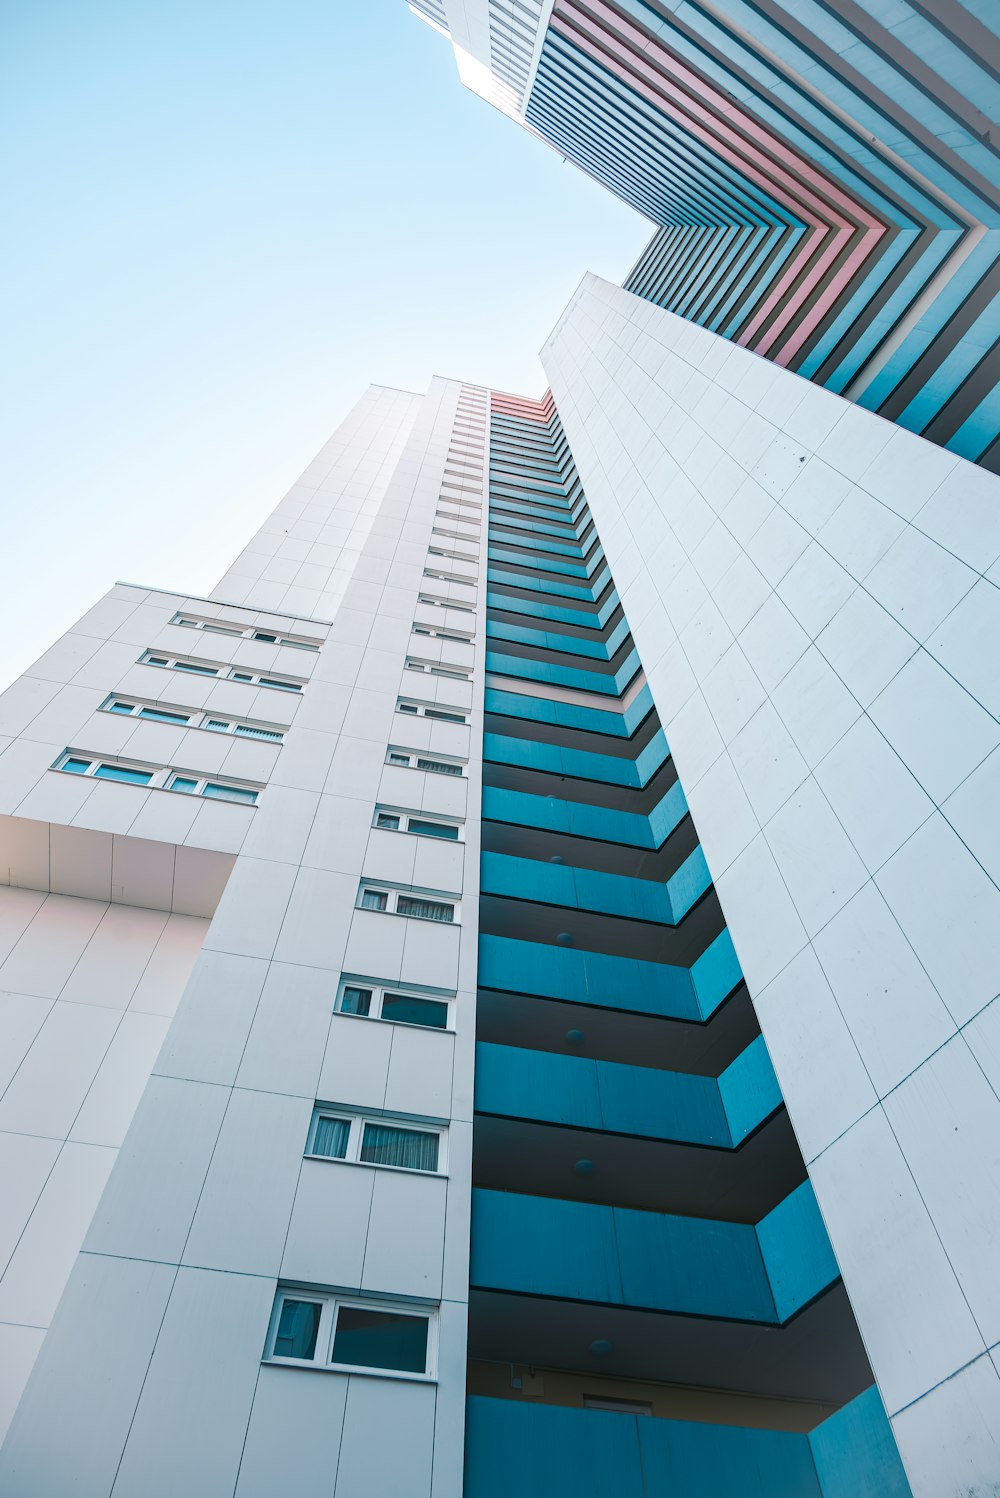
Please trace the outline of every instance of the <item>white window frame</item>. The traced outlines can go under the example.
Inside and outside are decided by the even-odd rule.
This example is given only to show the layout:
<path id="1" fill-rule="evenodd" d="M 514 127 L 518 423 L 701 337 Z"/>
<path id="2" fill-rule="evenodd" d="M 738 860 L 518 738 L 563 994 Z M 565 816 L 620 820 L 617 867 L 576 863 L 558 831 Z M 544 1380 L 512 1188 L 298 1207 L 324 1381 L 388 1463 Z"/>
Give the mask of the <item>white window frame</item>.
<path id="1" fill-rule="evenodd" d="M 419 1302 L 337 1294 L 323 1289 L 279 1283 L 269 1324 L 263 1361 L 280 1366 L 429 1383 L 436 1382 L 437 1374 L 439 1306 Z M 370 1311 L 394 1312 L 424 1318 L 428 1324 L 424 1373 L 332 1362 L 338 1310 L 342 1307 Z M 293 1301 L 305 1301 L 320 1305 L 321 1311 L 314 1358 L 304 1359 L 276 1356 L 273 1351 L 285 1299 Z"/>
<path id="2" fill-rule="evenodd" d="M 470 710 L 443 704 L 425 702 L 403 696 L 397 699 L 396 712 L 409 717 L 422 717 L 429 718 L 433 721 L 441 721 L 449 723 L 453 726 L 468 726 Z"/>
<path id="3" fill-rule="evenodd" d="M 345 974 L 339 983 L 335 1005 L 335 1012 L 348 1018 L 403 1026 L 408 1029 L 418 1029 L 425 1032 L 445 1034 L 454 1033 L 456 995 L 437 992 L 420 992 L 403 984 L 398 984 Z M 444 1026 L 425 1025 L 418 1022 L 394 1019 L 383 1015 L 383 1004 L 386 996 L 420 1000 L 444 1005 L 446 1012 L 446 1022 Z M 344 1010 L 342 1006 L 346 992 L 350 987 L 370 991 L 371 996 L 368 1014 L 363 1015 Z"/>
<path id="4" fill-rule="evenodd" d="M 446 666 L 439 663 L 408 656 L 405 662 L 405 668 L 419 673 L 436 675 L 466 681 L 471 681 L 471 671 L 466 668 Z"/>
<path id="5" fill-rule="evenodd" d="M 313 637 L 288 635 L 256 625 L 241 626 L 227 622 L 179 611 L 170 621 L 172 625 L 201 630 L 207 633 L 223 634 L 229 636 L 313 651 L 318 651 L 324 642 Z M 270 638 L 260 640 L 265 635 Z"/>
<path id="6" fill-rule="evenodd" d="M 447 1176 L 447 1150 L 448 1130 L 447 1125 L 411 1115 L 381 1114 L 372 1111 L 357 1113 L 338 1105 L 327 1105 L 316 1103 L 310 1123 L 303 1157 L 324 1163 L 343 1164 L 381 1171 L 388 1171 L 421 1177 Z M 438 1162 L 435 1170 L 424 1170 L 409 1166 L 397 1166 L 361 1159 L 364 1131 L 369 1124 L 377 1126 L 397 1127 L 435 1136 L 438 1141 Z M 349 1123 L 350 1129 L 346 1150 L 342 1157 L 315 1153 L 314 1146 L 319 1123 L 323 1119 L 332 1119 Z"/>
<path id="7" fill-rule="evenodd" d="M 437 638 L 465 644 L 470 646 L 474 645 L 474 635 L 470 633 L 464 633 L 453 629 L 443 628 L 416 620 L 411 627 L 411 633 L 426 637 Z"/>
<path id="8" fill-rule="evenodd" d="M 471 554 L 432 545 L 428 547 L 427 556 L 463 561 L 478 566 L 480 558 L 478 552 Z"/>
<path id="9" fill-rule="evenodd" d="M 451 573 L 426 567 L 423 570 L 423 575 L 432 579 L 467 586 L 474 587 L 477 579 L 477 574 L 471 574 Z"/>
<path id="10" fill-rule="evenodd" d="M 411 821 L 435 824 L 456 829 L 456 837 L 437 838 L 437 841 L 453 844 L 464 845 L 464 821 L 458 818 L 436 813 L 431 813 L 379 803 L 375 806 L 372 823 L 373 830 L 403 833 L 415 836 L 425 836 L 434 839 L 434 835 L 411 829 Z M 379 816 L 396 817 L 401 825 L 395 828 L 382 828 L 378 826 Z"/>
<path id="11" fill-rule="evenodd" d="M 286 729 L 277 725 L 226 715 L 219 715 L 200 708 L 196 709 L 139 698 L 131 694 L 111 693 L 98 709 L 117 717 L 130 717 L 138 721 L 155 722 L 162 726 L 204 730 L 214 733 L 227 733 L 234 737 L 279 745 L 283 742 Z M 146 715 L 149 713 L 170 713 L 186 719 L 184 723 L 172 724 Z M 130 708 L 128 712 L 116 711 L 116 704 Z M 224 725 L 216 728 L 215 723 Z"/>
<path id="12" fill-rule="evenodd" d="M 410 749 L 391 744 L 387 748 L 385 764 L 390 767 L 415 769 L 423 773 L 443 774 L 452 779 L 465 779 L 468 761 L 442 754 L 432 754 L 428 751 Z M 419 765 L 420 758 L 454 766 L 457 771 L 457 775 L 448 776 L 448 772 Z M 395 764 L 393 756 L 406 759 L 407 764 Z"/>
<path id="13" fill-rule="evenodd" d="M 407 919 L 421 920 L 437 926 L 459 926 L 461 922 L 461 902 L 458 896 L 408 887 L 399 888 L 378 880 L 365 879 L 360 882 L 355 909 L 371 914 L 384 915 L 392 914 Z M 417 899 L 448 906 L 452 909 L 452 921 L 437 921 L 432 918 L 396 910 L 400 897 Z M 361 904 L 365 891 L 386 895 L 387 899 L 386 908 L 379 910 Z"/>
<path id="14" fill-rule="evenodd" d="M 137 663 L 151 666 L 157 669 L 170 669 L 205 678 L 235 681 L 241 684 L 273 688 L 300 694 L 308 682 L 288 676 L 284 673 L 252 671 L 238 664 L 230 664 L 181 656 L 171 652 L 150 648 L 142 652 Z"/>
<path id="15" fill-rule="evenodd" d="M 450 600 L 422 593 L 418 597 L 418 603 L 427 606 L 439 607 L 465 613 L 475 614 L 476 610 L 472 607 L 461 603 L 455 603 Z"/>
<path id="16" fill-rule="evenodd" d="M 214 802 L 220 801 L 252 808 L 259 804 L 259 796 L 265 788 L 262 784 L 243 781 L 224 775 L 206 775 L 200 772 L 130 760 L 67 748 L 50 768 L 71 775 L 78 779 L 89 779 L 116 784 L 132 784 L 136 789 L 172 791 L 176 794 L 202 798 Z M 97 774 L 98 770 L 105 767 L 151 775 L 150 779 L 142 784 Z M 252 793 L 256 799 L 252 801 L 240 796 L 207 796 L 204 790 L 209 785 L 216 785 L 228 789 Z M 176 778 L 194 781 L 194 788 L 184 791 L 172 784 Z M 67 763 L 72 760 L 87 761 L 87 768 L 83 770 L 70 770 Z"/>

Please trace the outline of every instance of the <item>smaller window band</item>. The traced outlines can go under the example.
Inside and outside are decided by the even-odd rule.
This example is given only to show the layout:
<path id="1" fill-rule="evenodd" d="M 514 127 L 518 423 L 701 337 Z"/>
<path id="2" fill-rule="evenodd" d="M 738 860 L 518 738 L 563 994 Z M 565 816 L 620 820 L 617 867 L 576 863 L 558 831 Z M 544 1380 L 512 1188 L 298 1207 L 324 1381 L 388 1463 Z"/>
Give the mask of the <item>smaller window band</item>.
<path id="1" fill-rule="evenodd" d="M 146 650 L 139 658 L 139 663 L 200 676 L 232 681 L 293 692 L 301 692 L 306 684 L 303 680 L 267 673 L 248 671 L 242 668 L 215 662 L 206 662 L 163 653 L 153 650 Z"/>
<path id="2" fill-rule="evenodd" d="M 248 719 L 239 719 L 228 716 L 222 717 L 203 710 L 163 704 L 113 694 L 105 700 L 100 709 L 118 716 L 128 716 L 142 720 L 189 728 L 196 728 L 281 744 L 284 738 L 284 730 Z"/>
<path id="3" fill-rule="evenodd" d="M 66 751 L 51 768 L 80 776 L 203 797 L 212 800 L 221 800 L 256 806 L 262 787 L 214 776 L 208 777 L 195 773 L 179 772 L 170 767 L 153 766 L 103 759 L 74 751 Z"/>

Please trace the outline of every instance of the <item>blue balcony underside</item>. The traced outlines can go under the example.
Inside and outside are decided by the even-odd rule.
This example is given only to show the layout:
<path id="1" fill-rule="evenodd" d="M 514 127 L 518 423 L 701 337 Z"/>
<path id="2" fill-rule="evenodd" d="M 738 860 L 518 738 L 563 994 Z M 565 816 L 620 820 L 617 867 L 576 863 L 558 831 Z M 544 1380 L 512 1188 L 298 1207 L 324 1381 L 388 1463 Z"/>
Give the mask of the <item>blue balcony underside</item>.
<path id="1" fill-rule="evenodd" d="M 474 1176 L 477 1187 L 647 1211 L 755 1224 L 801 1184 L 806 1175 L 786 1111 L 779 1109 L 735 1150 L 594 1131 L 476 1112 L 474 1126 Z"/>
<path id="2" fill-rule="evenodd" d="M 484 852 L 481 862 L 481 893 L 660 925 L 675 927 L 711 887 L 711 879 L 701 848 L 697 847 L 666 882 L 659 882 L 606 873 L 598 870 L 546 863 L 536 859 L 513 857 L 502 853 Z"/>
<path id="3" fill-rule="evenodd" d="M 869 1386 L 873 1378 L 842 1282 L 838 1282 L 783 1326 L 750 1321 L 727 1320 L 473 1288 L 470 1297 L 470 1357 L 504 1363 L 517 1362 L 574 1372 L 740 1392 L 764 1397 L 816 1402 L 836 1408 Z M 533 1247 L 528 1239 L 515 1248 L 519 1256 L 529 1257 Z M 610 1350 L 591 1351 L 595 1340 L 610 1343 Z"/>
<path id="4" fill-rule="evenodd" d="M 681 1498 L 911 1498 L 879 1392 L 872 1386 L 808 1433 L 666 1419 L 474 1396 L 467 1401 L 465 1498 Z"/>

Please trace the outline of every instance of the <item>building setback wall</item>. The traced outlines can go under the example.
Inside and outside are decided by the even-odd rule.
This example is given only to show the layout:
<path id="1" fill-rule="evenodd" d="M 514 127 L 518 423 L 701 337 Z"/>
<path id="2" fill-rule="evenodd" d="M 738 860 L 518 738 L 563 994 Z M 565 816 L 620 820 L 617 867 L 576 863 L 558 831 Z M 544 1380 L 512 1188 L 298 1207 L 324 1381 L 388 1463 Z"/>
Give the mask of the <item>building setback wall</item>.
<path id="1" fill-rule="evenodd" d="M 13 1498 L 51 1498 L 52 1493 L 172 1498 L 181 1492 L 248 1497 L 284 1490 L 453 1498 L 461 1492 L 465 1395 L 480 788 L 482 614 L 475 561 L 461 565 L 429 556 L 433 526 L 454 526 L 455 496 L 483 500 L 483 437 L 475 461 L 448 455 L 459 399 L 486 412 L 484 395 L 437 379 L 426 398 L 372 391 L 326 450 L 313 494 L 294 517 L 286 500 L 273 555 L 298 567 L 294 578 L 219 585 L 248 607 L 152 595 L 157 610 L 113 658 L 90 665 L 88 714 L 36 738 L 14 721 L 7 750 L 14 772 L 9 811 L 44 820 L 7 829 L 22 885 L 41 880 L 42 858 L 70 816 L 88 837 L 112 829 L 128 853 L 140 817 L 167 819 L 135 841 L 155 858 L 184 851 L 178 818 L 216 814 L 213 836 L 227 875 L 196 966 L 94 1217 L 0 1459 L 0 1489 Z M 264 1361 L 278 1282 L 369 1302 L 390 1299 L 433 1314 L 432 1359 L 427 1378 L 315 1370 Z M 348 1114 L 422 1120 L 446 1130 L 445 1168 L 437 1174 L 305 1158 L 317 1101 Z M 52 771 L 64 748 L 230 774 L 228 754 L 259 752 L 242 776 L 264 787 L 254 808 Z M 114 717 L 98 708 L 109 691 L 279 722 L 281 747 Z M 441 1030 L 336 1012 L 342 977 L 450 1001 L 449 1025 Z M 361 882 L 453 900 L 458 918 L 448 923 L 359 908 Z M 459 842 L 374 827 L 378 804 L 451 819 L 463 828 Z M 179 610 L 226 628 L 318 637 L 314 652 L 171 623 Z M 216 679 L 137 662 L 138 646 L 221 664 Z M 233 679 L 234 670 L 301 676 L 300 693 Z M 464 643 L 428 635 L 426 626 L 450 623 L 459 604 Z M 460 776 L 417 769 L 418 754 L 461 762 Z M 142 757 L 129 738 L 97 743 L 90 738 L 126 729 L 142 735 Z M 298 618 L 259 612 L 296 601 Z M 52 659 L 76 661 L 64 640 Z M 305 545 L 312 560 L 279 552 Z M 102 821 L 86 817 L 98 797 Z"/>
<path id="2" fill-rule="evenodd" d="M 995 643 L 1000 631 L 1000 480 L 784 370 L 591 275 L 585 278 L 546 345 L 542 359 L 632 629 L 915 1494 L 932 1498 L 996 1492 L 1000 1419 L 1000 1288 L 994 1266 L 1000 1219 L 1000 1001 L 1000 861 L 1000 684 Z"/>

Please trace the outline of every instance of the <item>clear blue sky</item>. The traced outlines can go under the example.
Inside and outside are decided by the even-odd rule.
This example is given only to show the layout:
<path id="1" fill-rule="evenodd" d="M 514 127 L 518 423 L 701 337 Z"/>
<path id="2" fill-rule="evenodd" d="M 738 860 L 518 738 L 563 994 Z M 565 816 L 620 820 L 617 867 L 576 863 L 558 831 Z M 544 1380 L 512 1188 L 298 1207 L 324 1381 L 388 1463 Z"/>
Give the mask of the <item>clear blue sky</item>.
<path id="1" fill-rule="evenodd" d="M 537 395 L 545 383 L 536 353 L 585 269 L 620 281 L 651 232 L 647 222 L 459 84 L 450 44 L 393 0 L 33 0 L 3 7 L 0 22 L 0 188 L 8 220 L 0 241 L 0 429 L 3 487 L 0 581 L 7 623 L 0 645 L 0 687 L 25 666 L 118 578 L 206 592 L 370 381 L 420 390 L 438 373 Z"/>

